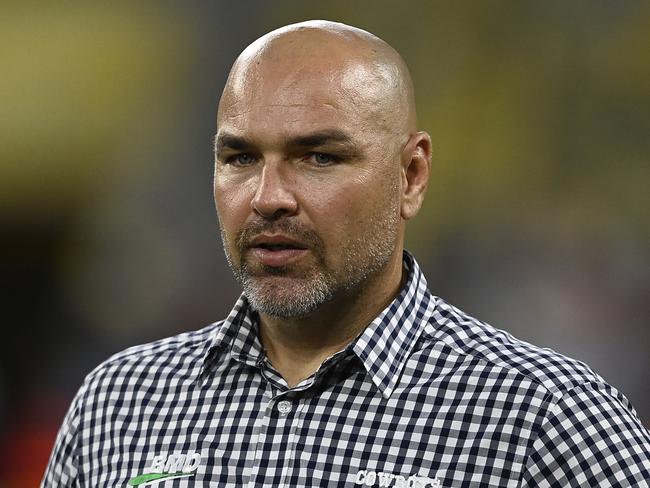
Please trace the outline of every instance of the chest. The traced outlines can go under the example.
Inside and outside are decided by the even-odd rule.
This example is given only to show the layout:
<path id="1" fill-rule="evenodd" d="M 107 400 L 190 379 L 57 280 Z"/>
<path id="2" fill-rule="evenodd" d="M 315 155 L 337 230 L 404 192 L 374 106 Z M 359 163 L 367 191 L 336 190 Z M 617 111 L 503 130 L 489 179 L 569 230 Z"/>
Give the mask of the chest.
<path id="1" fill-rule="evenodd" d="M 339 382 L 301 391 L 277 391 L 261 378 L 244 375 L 237 377 L 237 384 L 196 389 L 182 388 L 144 392 L 138 401 L 106 403 L 100 413 L 84 422 L 84 450 L 81 457 L 82 486 L 94 487 L 139 486 L 179 487 L 188 486 L 323 487 L 330 486 L 443 487 L 466 486 L 467 481 L 475 481 L 477 486 L 516 486 L 525 456 L 528 440 L 536 426 L 536 418 L 528 408 L 500 410 L 497 401 L 458 385 L 427 383 L 405 385 L 386 399 L 363 372 L 358 372 Z M 530 398 L 517 398 L 515 393 L 508 403 L 529 402 Z"/>

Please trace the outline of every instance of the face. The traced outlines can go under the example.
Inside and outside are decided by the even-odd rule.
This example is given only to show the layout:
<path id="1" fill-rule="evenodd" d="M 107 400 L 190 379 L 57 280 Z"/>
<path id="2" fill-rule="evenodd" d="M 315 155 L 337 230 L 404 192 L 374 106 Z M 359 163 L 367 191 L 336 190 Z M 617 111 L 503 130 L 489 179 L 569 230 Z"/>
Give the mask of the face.
<path id="1" fill-rule="evenodd" d="M 268 315 L 280 317 L 304 317 L 337 298 L 354 295 L 370 281 L 380 279 L 390 261 L 401 255 L 402 221 L 400 215 L 400 149 L 373 103 L 375 89 L 364 77 L 363 68 L 352 66 L 313 70 L 294 61 L 290 70 L 281 62 L 248 70 L 233 79 L 221 102 L 218 121 L 214 191 L 224 247 L 230 265 L 253 308 Z"/>

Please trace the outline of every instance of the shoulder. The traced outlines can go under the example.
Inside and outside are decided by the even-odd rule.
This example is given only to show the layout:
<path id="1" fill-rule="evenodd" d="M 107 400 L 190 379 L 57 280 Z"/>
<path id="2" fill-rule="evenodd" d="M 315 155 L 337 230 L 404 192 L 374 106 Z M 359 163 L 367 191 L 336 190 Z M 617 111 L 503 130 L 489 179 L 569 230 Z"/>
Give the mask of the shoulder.
<path id="1" fill-rule="evenodd" d="M 526 460 L 522 478 L 523 486 L 635 486 L 650 475 L 650 432 L 644 427 L 627 398 L 583 363 L 548 349 L 537 347 L 472 317 L 438 298 L 434 313 L 427 326 L 427 335 L 432 345 L 452 358 L 464 390 L 473 384 L 481 384 L 475 388 L 488 388 L 495 398 L 511 396 L 524 387 L 526 393 L 509 404 L 510 411 L 502 413 L 508 417 L 514 411 L 524 410 L 526 419 L 532 415 L 530 429 L 526 436 Z"/>
<path id="2" fill-rule="evenodd" d="M 128 410 L 152 397 L 161 398 L 165 395 L 176 398 L 181 389 L 200 374 L 204 357 L 211 348 L 212 339 L 223 322 L 218 322 L 196 331 L 184 333 L 142 345 L 131 347 L 108 358 L 87 375 L 70 406 L 58 434 L 46 471 L 42 486 L 72 486 L 78 478 L 80 471 L 87 472 L 90 455 L 89 439 L 101 438 L 117 426 L 112 420 L 120 406 Z"/>
<path id="3" fill-rule="evenodd" d="M 187 332 L 148 343 L 131 347 L 113 355 L 101 363 L 87 375 L 82 389 L 90 393 L 104 385 L 115 386 L 115 383 L 141 382 L 158 378 L 161 379 L 172 376 L 190 376 L 199 371 L 202 365 L 202 361 L 210 346 L 211 340 L 224 322 L 220 321 L 209 325 L 199 330 Z"/>
<path id="4" fill-rule="evenodd" d="M 540 486 L 551 483 L 558 486 L 576 487 L 585 486 L 648 486 L 643 484 L 650 478 L 650 433 L 641 422 L 627 399 L 615 389 L 603 382 L 590 382 L 577 385 L 565 391 L 549 409 L 528 450 L 526 464 L 522 476 L 525 486 Z"/>
<path id="5" fill-rule="evenodd" d="M 556 401 L 572 389 L 589 386 L 603 389 L 616 396 L 621 395 L 609 385 L 585 363 L 565 356 L 551 349 L 539 347 L 514 337 L 507 332 L 496 328 L 469 315 L 439 298 L 436 298 L 436 306 L 428 327 L 428 336 L 436 342 L 441 342 L 460 356 L 483 364 L 529 381 L 553 397 Z"/>

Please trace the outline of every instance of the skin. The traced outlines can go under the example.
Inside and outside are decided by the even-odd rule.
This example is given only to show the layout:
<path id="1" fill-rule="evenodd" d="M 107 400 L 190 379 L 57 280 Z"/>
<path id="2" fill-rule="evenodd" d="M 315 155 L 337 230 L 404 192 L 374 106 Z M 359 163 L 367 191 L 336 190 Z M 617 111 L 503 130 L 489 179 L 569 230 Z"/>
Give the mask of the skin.
<path id="1" fill-rule="evenodd" d="M 292 304 L 327 282 L 330 294 L 325 301 L 298 313 L 259 307 L 260 339 L 272 364 L 291 387 L 315 372 L 323 360 L 344 348 L 395 298 L 403 282 L 402 256 L 405 222 L 415 216 L 421 207 L 430 171 L 431 145 L 429 134 L 417 131 L 412 82 L 406 66 L 399 54 L 383 41 L 360 29 L 332 22 L 312 21 L 288 26 L 265 35 L 246 48 L 232 68 L 218 108 L 214 194 L 226 255 L 237 277 L 261 297 L 267 297 L 269 307 L 276 303 Z M 302 250 L 280 266 L 268 266 L 254 248 L 254 239 L 280 235 L 293 240 Z"/>

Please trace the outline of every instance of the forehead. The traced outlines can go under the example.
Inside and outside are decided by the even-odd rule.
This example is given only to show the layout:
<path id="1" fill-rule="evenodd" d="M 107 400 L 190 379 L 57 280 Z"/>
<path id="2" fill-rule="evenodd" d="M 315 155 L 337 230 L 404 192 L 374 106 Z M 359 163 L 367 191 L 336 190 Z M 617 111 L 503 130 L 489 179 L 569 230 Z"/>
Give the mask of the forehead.
<path id="1" fill-rule="evenodd" d="M 375 121 L 380 120 L 381 99 L 385 92 L 376 71 L 361 63 L 333 61 L 322 55 L 267 60 L 238 67 L 231 76 L 219 106 L 218 125 L 220 131 L 227 127 L 229 131 L 247 132 L 252 130 L 281 129 L 287 132 L 314 130 L 324 127 L 339 127 L 351 130 L 372 130 Z"/>

